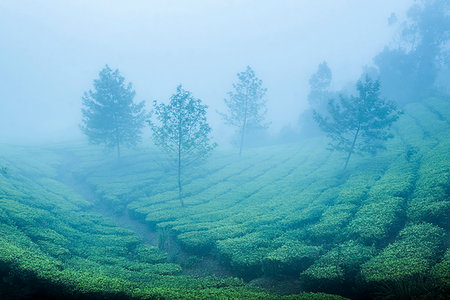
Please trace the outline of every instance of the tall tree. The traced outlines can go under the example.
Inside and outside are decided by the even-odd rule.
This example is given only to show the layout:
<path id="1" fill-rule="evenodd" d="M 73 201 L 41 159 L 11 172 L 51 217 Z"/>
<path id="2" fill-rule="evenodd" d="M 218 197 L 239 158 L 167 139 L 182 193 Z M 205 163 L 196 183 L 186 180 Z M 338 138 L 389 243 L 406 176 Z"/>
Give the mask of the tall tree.
<path id="1" fill-rule="evenodd" d="M 125 84 L 125 79 L 120 74 L 118 68 L 114 71 L 107 65 L 99 72 L 99 78 L 94 80 L 94 89 L 84 93 L 82 100 L 82 120 L 81 129 L 88 137 L 90 142 L 96 144 L 104 144 L 108 147 L 117 149 L 117 157 L 120 158 L 120 145 L 133 146 L 141 140 L 142 129 L 147 115 L 144 108 L 144 102 L 134 103 L 135 92 L 132 87 L 131 83 Z"/>
<path id="2" fill-rule="evenodd" d="M 165 151 L 169 156 L 170 161 L 177 171 L 177 179 L 180 204 L 184 206 L 182 191 L 182 171 L 187 167 L 206 158 L 209 153 L 216 147 L 216 144 L 211 142 L 210 134 L 211 130 L 206 118 L 206 113 L 207 105 L 203 105 L 200 99 L 193 98 L 191 93 L 183 88 L 180 84 L 177 88 L 176 93 L 171 96 L 169 104 L 158 104 L 155 100 L 152 113 L 154 117 L 148 121 L 152 130 L 154 143 Z"/>
<path id="3" fill-rule="evenodd" d="M 315 109 L 320 111 L 329 99 L 330 95 L 329 89 L 332 79 L 332 74 L 330 69 L 326 61 L 324 61 L 318 65 L 317 71 L 312 75 L 309 80 L 310 91 L 308 97 L 308 101 L 311 107 Z"/>
<path id="4" fill-rule="evenodd" d="M 382 92 L 389 97 L 395 98 L 398 103 L 406 103 L 416 101 L 435 93 L 437 80 L 445 71 L 449 72 L 450 66 L 449 60 L 450 52 L 449 48 L 450 30 L 450 2 L 446 0 L 422 0 L 417 2 L 408 10 L 407 20 L 402 26 L 402 30 L 397 42 L 390 47 L 387 47 L 373 59 L 379 71 L 379 77 L 382 83 Z M 446 77 L 443 81 L 447 87 L 449 82 Z"/>
<path id="5" fill-rule="evenodd" d="M 358 96 L 347 97 L 341 96 L 337 104 L 334 100 L 330 100 L 328 104 L 328 110 L 329 116 L 325 117 L 318 112 L 314 112 L 314 117 L 322 130 L 326 132 L 331 141 L 329 144 L 332 149 L 346 152 L 345 170 L 352 154 L 365 152 L 374 154 L 379 150 L 385 148 L 383 142 L 392 137 L 389 130 L 392 124 L 398 119 L 400 112 L 393 102 L 380 98 L 380 84 L 378 80 L 373 80 L 366 76 L 364 80 L 359 80 L 357 86 Z"/>
<path id="6" fill-rule="evenodd" d="M 333 98 L 334 94 L 330 91 L 330 87 L 332 79 L 332 73 L 326 61 L 324 61 L 318 65 L 316 72 L 312 74 L 309 80 L 309 86 L 310 90 L 308 96 L 309 108 L 304 111 L 300 116 L 299 120 L 300 130 L 300 134 L 303 136 L 316 136 L 321 134 L 321 131 L 318 125 L 314 121 L 313 111 L 316 111 L 320 113 L 326 112 L 327 104 L 329 99 Z"/>
<path id="7" fill-rule="evenodd" d="M 246 71 L 238 73 L 238 82 L 232 85 L 234 90 L 228 93 L 229 98 L 224 100 L 228 110 L 226 114 L 220 113 L 227 124 L 237 127 L 240 136 L 239 153 L 241 156 L 244 143 L 245 135 L 249 128 L 265 127 L 267 125 L 263 123 L 266 111 L 265 102 L 263 98 L 267 90 L 262 87 L 262 81 L 256 77 L 254 72 L 248 65 Z"/>

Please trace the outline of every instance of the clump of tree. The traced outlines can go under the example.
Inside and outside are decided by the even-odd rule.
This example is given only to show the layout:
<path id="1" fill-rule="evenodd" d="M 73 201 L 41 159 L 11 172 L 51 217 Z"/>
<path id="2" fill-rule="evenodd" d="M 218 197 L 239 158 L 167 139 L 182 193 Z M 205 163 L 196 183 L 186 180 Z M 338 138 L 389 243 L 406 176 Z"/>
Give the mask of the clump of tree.
<path id="1" fill-rule="evenodd" d="M 386 140 L 393 137 L 389 130 L 392 124 L 398 119 L 401 112 L 398 110 L 396 104 L 380 97 L 380 84 L 378 80 L 373 80 L 366 76 L 365 79 L 357 81 L 357 86 L 358 96 L 354 96 L 346 97 L 341 95 L 338 101 L 331 99 L 328 104 L 328 117 L 315 111 L 314 117 L 320 127 L 327 135 L 331 140 L 329 144 L 331 149 L 341 151 L 347 153 L 344 169 L 346 169 L 349 161 L 353 153 L 368 153 L 375 154 L 377 151 L 385 148 L 384 143 Z"/>
<path id="2" fill-rule="evenodd" d="M 308 99 L 309 105 L 317 111 L 322 111 L 326 109 L 327 103 L 331 96 L 330 90 L 329 92 L 332 79 L 332 73 L 326 61 L 324 61 L 318 65 L 317 70 L 314 74 L 312 74 L 309 80 L 310 91 L 308 95 Z"/>
<path id="3" fill-rule="evenodd" d="M 318 65 L 316 72 L 312 74 L 309 80 L 309 84 L 310 90 L 307 98 L 309 106 L 301 115 L 299 121 L 302 135 L 311 136 L 320 134 L 320 129 L 314 121 L 313 111 L 316 111 L 320 113 L 324 113 L 326 112 L 328 100 L 333 97 L 333 93 L 330 91 L 330 87 L 332 79 L 332 73 L 326 61 L 324 61 Z"/>
<path id="4" fill-rule="evenodd" d="M 99 78 L 94 80 L 94 89 L 84 93 L 82 100 L 82 123 L 80 127 L 84 134 L 86 134 L 90 142 L 96 144 L 104 144 L 109 148 L 116 148 L 117 152 L 117 157 L 120 158 L 120 150 L 121 146 L 135 146 L 141 139 L 142 130 L 148 117 L 144 107 L 144 102 L 134 103 L 135 92 L 131 83 L 126 84 L 125 79 L 120 73 L 118 69 L 114 71 L 107 65 L 99 72 Z"/>
<path id="5" fill-rule="evenodd" d="M 255 74 L 251 67 L 247 66 L 246 70 L 237 74 L 238 82 L 233 84 L 233 91 L 228 92 L 228 98 L 224 99 L 227 109 L 227 113 L 220 113 L 227 124 L 237 127 L 239 135 L 239 155 L 241 155 L 244 145 L 245 137 L 250 129 L 263 128 L 268 125 L 264 122 L 265 115 L 267 111 L 264 98 L 267 90 L 262 85 L 262 81 Z"/>
<path id="6" fill-rule="evenodd" d="M 449 48 L 450 28 L 450 2 L 446 0 L 428 0 L 424 1 L 417 1 L 408 11 L 407 20 L 402 26 L 402 30 L 397 42 L 386 48 L 373 59 L 378 69 L 380 80 L 383 84 L 382 89 L 383 94 L 396 100 L 400 103 L 412 102 L 435 93 L 438 85 L 447 90 L 449 85 L 448 76 L 450 72 L 450 52 Z M 390 24 L 394 24 L 396 20 L 395 14 L 390 16 Z"/>
<path id="7" fill-rule="evenodd" d="M 153 139 L 154 143 L 168 154 L 171 165 L 176 169 L 180 204 L 184 206 L 182 190 L 182 173 L 188 167 L 205 159 L 208 155 L 217 145 L 211 141 L 211 129 L 207 121 L 206 115 L 207 105 L 202 104 L 202 100 L 194 98 L 190 92 L 184 89 L 180 84 L 177 88 L 176 93 L 172 95 L 168 104 L 154 102 L 152 114 L 153 117 L 147 121 L 152 129 Z"/>

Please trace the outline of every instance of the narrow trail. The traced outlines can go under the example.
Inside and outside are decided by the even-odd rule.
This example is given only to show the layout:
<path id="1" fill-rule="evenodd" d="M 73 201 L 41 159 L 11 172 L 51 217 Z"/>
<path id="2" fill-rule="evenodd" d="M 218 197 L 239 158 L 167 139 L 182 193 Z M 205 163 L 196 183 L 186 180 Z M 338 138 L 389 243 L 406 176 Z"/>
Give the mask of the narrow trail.
<path id="1" fill-rule="evenodd" d="M 158 232 L 151 230 L 151 228 L 145 224 L 131 218 L 126 210 L 119 214 L 113 210 L 113 208 L 106 204 L 102 200 L 100 196 L 96 194 L 94 188 L 89 185 L 84 178 L 80 178 L 79 176 L 75 176 L 73 171 L 74 167 L 80 161 L 73 153 L 66 151 L 68 152 L 58 152 L 63 158 L 63 162 L 58 168 L 57 172 L 59 181 L 70 187 L 78 194 L 94 205 L 90 210 L 91 211 L 100 214 L 112 220 L 117 226 L 131 230 L 145 243 L 157 247 L 159 241 Z"/>
<path id="2" fill-rule="evenodd" d="M 183 275 L 229 277 L 234 274 L 228 269 L 220 264 L 218 260 L 211 256 L 200 257 L 194 256 L 183 251 L 172 235 L 163 232 L 164 238 L 163 242 L 160 241 L 159 233 L 146 224 L 141 221 L 131 217 L 126 209 L 118 213 L 109 205 L 96 193 L 94 188 L 81 176 L 76 176 L 73 171 L 80 160 L 75 154 L 69 151 L 59 151 L 56 153 L 62 156 L 62 162 L 58 167 L 57 172 L 58 176 L 57 180 L 71 188 L 78 194 L 94 205 L 88 210 L 99 214 L 113 221 L 115 225 L 132 231 L 146 244 L 153 246 L 158 247 L 168 254 L 168 262 L 172 262 L 180 264 L 183 269 Z"/>

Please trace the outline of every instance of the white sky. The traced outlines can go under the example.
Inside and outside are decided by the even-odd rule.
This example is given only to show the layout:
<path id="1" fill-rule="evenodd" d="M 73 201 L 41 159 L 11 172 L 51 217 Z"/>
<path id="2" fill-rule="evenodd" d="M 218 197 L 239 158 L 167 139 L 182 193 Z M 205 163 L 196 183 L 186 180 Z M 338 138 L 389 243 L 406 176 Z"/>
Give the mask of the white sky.
<path id="1" fill-rule="evenodd" d="M 396 31 L 396 26 L 388 26 L 387 19 L 394 11 L 401 21 L 413 0 L 322 0 L 318 1 L 286 0 L 156 0 L 150 1 L 64 0 L 0 0 L 0 142 L 6 141 L 79 137 L 81 98 L 83 92 L 91 88 L 93 80 L 105 64 L 119 69 L 126 79 L 133 83 L 137 93 L 136 101 L 145 100 L 150 104 L 151 100 L 167 101 L 179 82 L 210 106 L 209 117 L 216 134 L 223 135 L 226 129 L 215 111 L 224 109 L 223 99 L 236 78 L 236 74 L 250 64 L 267 88 L 268 117 L 274 131 L 287 124 L 295 125 L 301 112 L 306 106 L 309 78 L 321 61 L 327 60 L 333 74 L 333 87 L 338 88 L 359 77 L 363 66 L 371 63 L 372 58 L 389 43 Z"/>

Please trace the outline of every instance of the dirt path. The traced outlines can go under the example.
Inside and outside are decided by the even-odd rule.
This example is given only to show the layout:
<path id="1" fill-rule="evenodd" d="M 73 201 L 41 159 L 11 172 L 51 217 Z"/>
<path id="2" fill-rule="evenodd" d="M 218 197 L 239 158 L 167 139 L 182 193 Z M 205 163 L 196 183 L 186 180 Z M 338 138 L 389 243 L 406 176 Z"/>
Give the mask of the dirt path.
<path id="1" fill-rule="evenodd" d="M 58 153 L 62 158 L 62 162 L 58 168 L 58 180 L 71 188 L 85 199 L 93 204 L 93 206 L 90 211 L 100 214 L 107 218 L 112 220 L 117 226 L 131 230 L 145 243 L 153 246 L 158 247 L 168 253 L 168 261 L 180 264 L 183 268 L 183 274 L 187 275 L 202 276 L 212 276 L 224 277 L 233 276 L 232 272 L 220 264 L 216 258 L 210 256 L 206 257 L 199 257 L 191 255 L 183 251 L 172 236 L 168 232 L 163 233 L 164 241 L 161 241 L 159 233 L 140 221 L 132 218 L 128 213 L 127 209 L 118 214 L 113 208 L 103 201 L 101 197 L 96 193 L 94 188 L 81 176 L 76 176 L 73 171 L 80 161 L 78 157 L 73 153 L 69 151 L 59 151 Z"/>
<path id="2" fill-rule="evenodd" d="M 127 210 L 124 210 L 121 214 L 117 214 L 112 208 L 103 202 L 100 196 L 96 194 L 94 188 L 87 183 L 85 179 L 75 176 L 73 170 L 79 161 L 79 160 L 73 153 L 66 151 L 58 153 L 63 156 L 63 162 L 58 168 L 58 177 L 59 181 L 72 188 L 74 191 L 93 204 L 91 211 L 102 215 L 113 220 L 116 225 L 133 231 L 144 243 L 157 247 L 159 239 L 157 231 L 153 231 L 148 226 L 130 217 Z"/>

